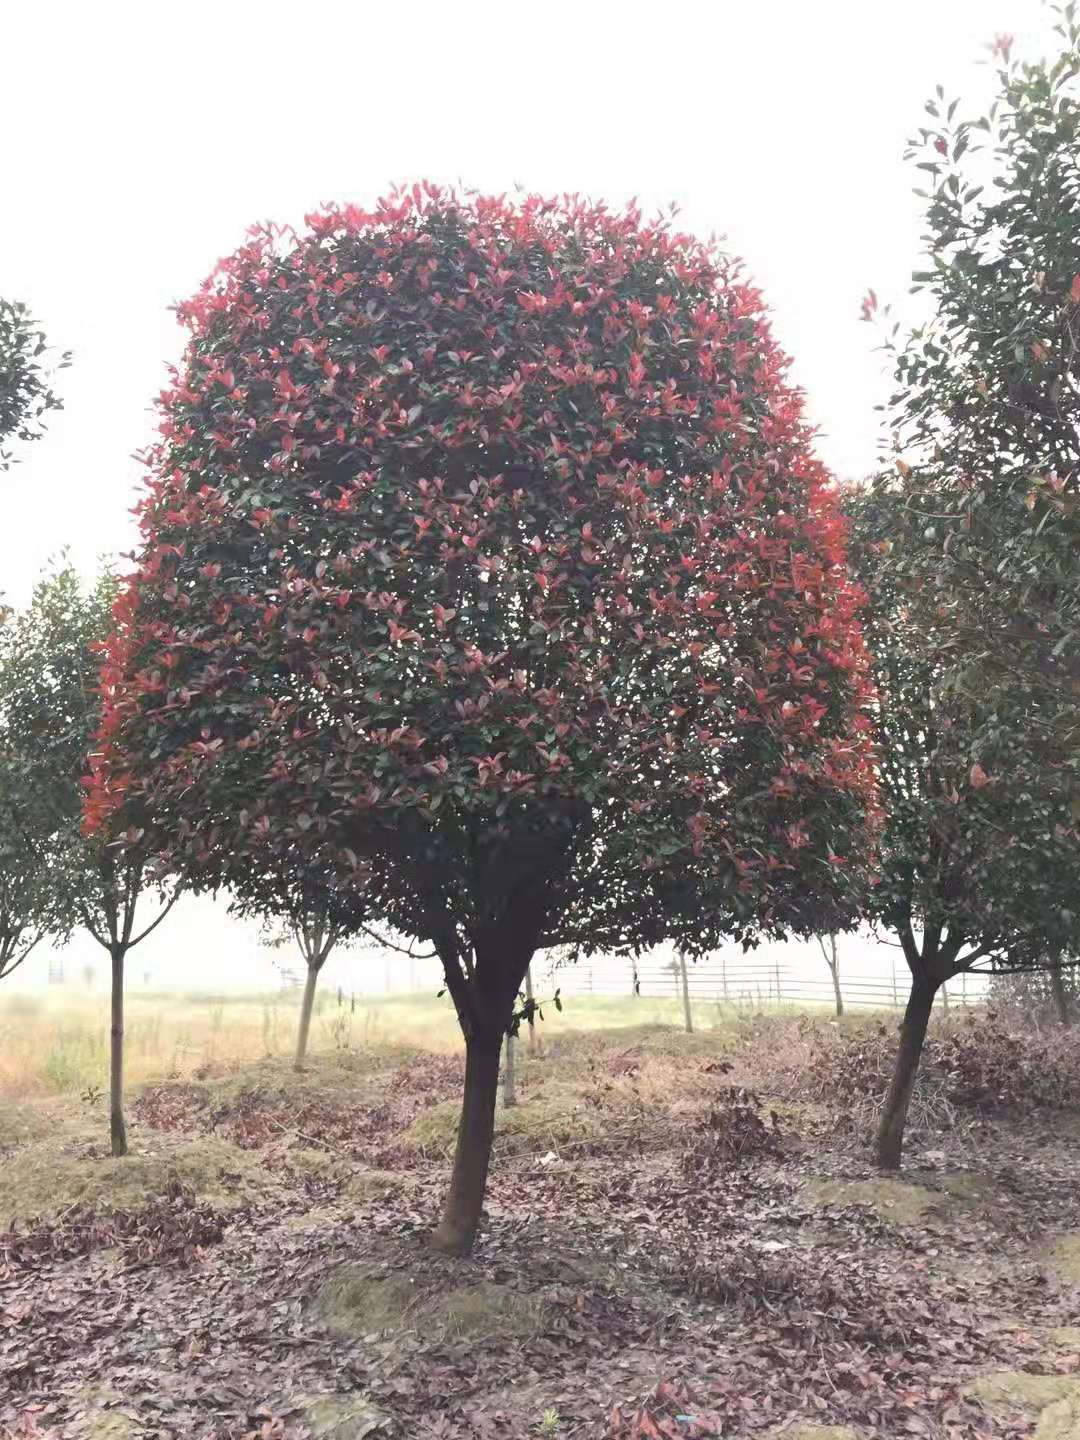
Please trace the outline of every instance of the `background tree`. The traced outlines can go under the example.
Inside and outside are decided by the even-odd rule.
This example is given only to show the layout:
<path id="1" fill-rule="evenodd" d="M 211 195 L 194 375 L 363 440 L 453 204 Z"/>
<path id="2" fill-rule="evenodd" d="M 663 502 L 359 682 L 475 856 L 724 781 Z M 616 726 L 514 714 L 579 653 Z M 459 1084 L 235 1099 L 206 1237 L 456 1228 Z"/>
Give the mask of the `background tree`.
<path id="1" fill-rule="evenodd" d="M 355 882 L 345 887 L 335 870 L 297 863 L 298 857 L 285 855 L 276 870 L 265 872 L 257 870 L 235 880 L 230 911 L 242 917 L 260 919 L 268 931 L 272 945 L 280 942 L 280 927 L 295 942 L 305 962 L 306 974 L 298 1026 L 294 1068 L 301 1072 L 305 1062 L 319 974 L 333 950 L 360 932 L 365 913 L 363 887 Z"/>
<path id="2" fill-rule="evenodd" d="M 1071 1025 L 1080 1013 L 1080 970 L 1075 966 L 1064 965 L 1059 968 L 995 977 L 990 993 L 995 1002 L 1021 1009 L 1036 1022 L 1052 1019 L 1063 1025 Z"/>
<path id="3" fill-rule="evenodd" d="M 62 408 L 62 402 L 52 389 L 53 368 L 47 362 L 48 346 L 43 332 L 37 327 L 25 305 L 0 298 L 0 472 L 9 468 L 13 458 L 12 452 L 5 448 L 13 439 L 28 442 L 43 435 L 43 420 L 48 411 Z M 65 368 L 70 362 L 70 354 L 65 352 L 56 363 L 55 369 Z"/>
<path id="4" fill-rule="evenodd" d="M 6 728 L 0 721 L 0 980 L 14 972 L 49 933 L 63 930 L 65 921 L 58 883 L 62 853 L 35 784 L 12 753 Z"/>
<path id="5" fill-rule="evenodd" d="M 826 936 L 820 934 L 816 937 L 829 971 L 833 985 L 835 1009 L 838 1017 L 842 1017 L 844 1012 L 843 996 L 840 981 L 839 963 L 835 933 L 831 933 Z"/>
<path id="6" fill-rule="evenodd" d="M 882 482 L 872 490 L 850 494 L 846 504 L 853 521 L 852 557 L 870 596 L 866 624 L 877 686 L 876 726 L 884 814 L 880 875 L 869 896 L 869 918 L 897 936 L 912 976 L 894 1076 L 883 1111 L 878 1138 L 878 1162 L 885 1168 L 899 1167 L 907 1111 L 935 996 L 952 977 L 968 969 L 1037 971 L 1054 965 L 1054 957 L 1076 952 L 1080 933 L 1080 908 L 1075 901 L 1075 878 L 1080 866 L 1080 839 L 1072 808 L 1073 787 L 1069 767 L 1052 761 L 1031 738 L 1038 728 L 1038 701 L 1025 686 L 990 687 L 980 701 L 952 682 L 956 653 L 953 646 L 936 648 L 919 622 L 921 611 L 907 602 L 911 568 L 893 561 L 908 538 L 909 498 L 903 485 Z"/>
<path id="7" fill-rule="evenodd" d="M 1016 683 L 1031 692 L 1037 725 L 1031 743 L 1062 746 L 1075 767 L 1080 666 L 1080 50 L 1074 3 L 1052 6 L 1061 50 L 1053 59 L 1023 64 L 1013 58 L 1011 37 L 997 37 L 998 95 L 987 113 L 968 119 L 940 87 L 908 154 L 920 171 L 926 218 L 924 266 L 913 276 L 915 292 L 929 308 L 929 319 L 904 336 L 895 327 L 885 341 L 895 363 L 896 389 L 888 409 L 906 509 L 895 512 L 893 566 L 949 667 L 951 683 L 984 700 L 988 684 L 1006 695 Z M 873 294 L 863 308 L 868 319 L 876 313 Z"/>
<path id="8" fill-rule="evenodd" d="M 97 692 L 98 646 L 111 627 L 110 610 L 116 594 L 115 580 L 107 573 L 95 586 L 85 590 L 75 570 L 65 566 L 38 583 L 29 606 L 0 630 L 0 725 L 6 738 L 8 762 L 21 777 L 22 792 L 31 791 L 39 832 L 46 837 L 51 859 L 46 872 L 52 892 L 50 925 L 65 932 L 80 924 L 110 956 L 110 1132 L 113 1155 L 128 1153 L 123 1105 L 124 969 L 127 954 L 159 925 L 179 896 L 179 882 L 158 885 L 143 854 L 82 833 L 83 782 L 91 739 L 100 723 L 100 700 Z M 149 889 L 157 891 L 160 910 L 151 922 L 138 926 L 140 904 Z"/>
<path id="9" fill-rule="evenodd" d="M 898 1068 L 879 1142 L 882 1163 L 898 1164 L 904 1112 L 933 994 L 956 970 L 977 962 L 995 969 L 1052 970 L 1077 948 L 1075 902 L 1080 630 L 1080 533 L 1077 528 L 1080 302 L 1080 36 L 1072 3 L 1052 8 L 1063 49 L 1051 62 L 1015 63 L 1008 35 L 994 42 L 1000 92 L 987 114 L 965 120 L 940 87 L 909 153 L 924 178 L 926 266 L 914 275 L 915 290 L 930 304 L 930 318 L 904 337 L 895 326 L 887 341 L 898 382 L 890 406 L 897 471 L 856 502 L 863 570 L 871 588 L 885 739 L 886 883 L 876 891 L 875 911 L 900 937 L 914 978 Z M 872 319 L 878 304 L 871 293 L 863 312 Z"/>
<path id="10" fill-rule="evenodd" d="M 364 212 L 353 207 L 312 215 L 305 233 L 260 228 L 179 313 L 192 333 L 183 366 L 163 403 L 162 442 L 152 460 L 138 570 L 124 590 L 102 677 L 105 711 L 88 822 L 145 829 L 137 844 L 209 888 L 298 856 L 362 883 L 374 918 L 437 949 L 466 1043 L 465 1095 L 450 1190 L 435 1244 L 460 1253 L 473 1244 L 486 1186 L 502 1043 L 532 954 L 553 943 L 628 954 L 667 941 L 694 955 L 737 937 L 844 926 L 855 908 L 869 851 L 863 819 L 873 791 L 864 706 L 865 664 L 836 507 L 755 292 L 731 260 L 658 222 L 576 201 L 504 200 L 415 186 Z"/>

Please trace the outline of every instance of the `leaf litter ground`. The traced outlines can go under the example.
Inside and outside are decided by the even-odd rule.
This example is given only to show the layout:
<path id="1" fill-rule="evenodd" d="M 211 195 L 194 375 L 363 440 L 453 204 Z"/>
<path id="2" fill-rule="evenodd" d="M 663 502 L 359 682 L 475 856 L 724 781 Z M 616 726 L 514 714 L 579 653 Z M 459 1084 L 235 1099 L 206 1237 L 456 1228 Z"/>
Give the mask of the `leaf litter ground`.
<path id="1" fill-rule="evenodd" d="M 707 1041 L 666 1032 L 594 1036 L 522 1065 L 519 1109 L 502 1114 L 483 1238 L 469 1263 L 434 1256 L 423 1243 L 439 1209 L 461 1063 L 443 1056 L 321 1058 L 300 1078 L 275 1062 L 147 1087 L 131 1108 L 134 1149 L 146 1155 L 146 1192 L 118 1208 L 54 1195 L 51 1210 L 0 1237 L 0 1435 L 88 1439 L 156 1436 L 211 1440 L 382 1437 L 596 1437 L 600 1440 L 800 1435 L 799 1426 L 850 1426 L 856 1436 L 1013 1437 L 1054 1434 L 1053 1405 L 1080 1403 L 1079 1127 L 1065 1112 L 919 1132 L 903 1181 L 880 1179 L 868 1166 L 862 1136 L 837 1129 L 821 1106 L 788 1102 L 772 1117 L 753 1094 Z M 12 1187 L 32 1146 L 37 1173 L 57 1145 L 57 1174 L 104 1171 L 96 1113 L 49 1137 L 12 1144 L 1 1158 Z M 214 1181 L 200 1194 L 199 1170 L 176 1159 L 214 1143 Z"/>

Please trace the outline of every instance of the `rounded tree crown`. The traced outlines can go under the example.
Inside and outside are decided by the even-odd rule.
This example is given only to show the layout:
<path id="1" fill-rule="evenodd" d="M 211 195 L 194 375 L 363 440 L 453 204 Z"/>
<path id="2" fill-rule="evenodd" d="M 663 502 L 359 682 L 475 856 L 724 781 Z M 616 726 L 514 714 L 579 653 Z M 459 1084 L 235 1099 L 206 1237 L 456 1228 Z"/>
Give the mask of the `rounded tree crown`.
<path id="1" fill-rule="evenodd" d="M 163 437 L 152 455 L 138 566 L 122 597 L 102 679 L 107 712 L 89 789 L 88 824 L 137 817 L 144 841 L 209 885 L 304 854 L 362 878 L 383 914 L 408 930 L 431 930 L 431 903 L 461 927 L 531 877 L 550 885 L 545 935 L 613 946 L 678 936 L 694 949 L 726 933 L 843 923 L 865 874 L 874 809 L 865 658 L 833 491 L 818 460 L 758 295 L 733 260 L 670 227 L 571 198 L 508 200 L 421 186 L 396 192 L 369 212 L 350 207 L 309 215 L 304 233 L 261 227 L 178 312 L 191 333 L 184 364 L 161 401 Z"/>

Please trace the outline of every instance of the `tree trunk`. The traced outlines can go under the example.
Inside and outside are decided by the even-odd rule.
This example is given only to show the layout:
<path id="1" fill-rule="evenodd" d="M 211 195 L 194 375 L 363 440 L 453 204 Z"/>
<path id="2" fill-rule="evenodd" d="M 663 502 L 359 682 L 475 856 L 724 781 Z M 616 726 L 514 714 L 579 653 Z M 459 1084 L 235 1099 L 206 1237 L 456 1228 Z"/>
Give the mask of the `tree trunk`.
<path id="1" fill-rule="evenodd" d="M 877 1137 L 877 1163 L 881 1169 L 898 1170 L 901 1164 L 904 1130 L 913 1087 L 924 1043 L 937 985 L 931 979 L 914 978 L 900 1033 L 900 1042 L 893 1076 L 883 1109 Z"/>
<path id="2" fill-rule="evenodd" d="M 110 1096 L 110 1131 L 111 1153 L 115 1158 L 125 1156 L 128 1152 L 123 1100 L 124 990 L 124 946 L 112 946 L 111 952 Z"/>
<path id="3" fill-rule="evenodd" d="M 1059 1020 L 1062 1026 L 1069 1026 L 1071 1022 L 1069 1002 L 1064 982 L 1063 971 L 1059 968 L 1055 968 L 1050 971 L 1052 993 Z"/>
<path id="4" fill-rule="evenodd" d="M 680 950 L 678 959 L 684 1012 L 685 1028 L 687 1033 L 693 1033 L 692 1015 L 688 983 L 687 964 L 685 954 Z"/>
<path id="5" fill-rule="evenodd" d="M 513 1035 L 508 1033 L 506 1038 L 504 1078 L 503 1087 L 503 1108 L 511 1108 L 517 1105 L 516 1092 L 516 1039 Z"/>
<path id="6" fill-rule="evenodd" d="M 829 934 L 829 946 L 830 954 L 827 959 L 833 983 L 836 1013 L 838 1017 L 842 1017 L 844 1013 L 844 1005 L 839 975 L 839 966 L 835 934 Z"/>
<path id="7" fill-rule="evenodd" d="M 532 1006 L 534 998 L 531 964 L 526 970 L 525 981 L 526 998 L 529 1003 L 528 1034 L 529 1050 L 530 1054 L 541 1054 L 541 1047 L 538 1036 Z"/>
<path id="8" fill-rule="evenodd" d="M 466 1068 L 463 1107 L 459 1126 L 452 1176 L 441 1222 L 431 1238 L 434 1248 L 452 1255 L 468 1255 L 472 1249 L 480 1221 L 491 1151 L 498 1088 L 501 1033 L 485 1032 L 466 1038 Z"/>
<path id="9" fill-rule="evenodd" d="M 297 1072 L 302 1071 L 306 1056 L 315 994 L 320 965 L 309 962 L 301 1007 L 294 1067 Z"/>

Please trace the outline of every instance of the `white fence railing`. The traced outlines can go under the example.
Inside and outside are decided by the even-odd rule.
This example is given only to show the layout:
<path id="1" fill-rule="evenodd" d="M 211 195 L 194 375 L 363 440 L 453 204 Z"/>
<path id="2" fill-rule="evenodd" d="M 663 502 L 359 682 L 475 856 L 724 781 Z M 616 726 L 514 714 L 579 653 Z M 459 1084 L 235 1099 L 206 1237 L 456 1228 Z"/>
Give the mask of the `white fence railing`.
<path id="1" fill-rule="evenodd" d="M 824 961 L 819 976 L 806 967 L 766 961 L 711 959 L 687 962 L 687 987 L 691 1001 L 753 1006 L 782 1004 L 835 1005 L 833 982 Z M 545 984 L 571 995 L 615 998 L 636 995 L 647 998 L 681 998 L 682 980 L 678 962 L 644 958 L 635 965 L 631 960 L 583 961 L 542 972 Z M 907 1003 L 910 980 L 905 966 L 897 966 L 890 970 L 840 969 L 840 988 L 845 1007 L 887 1008 L 902 1007 Z M 944 1005 L 978 1003 L 985 994 L 986 981 L 981 976 L 960 975 L 946 987 L 942 998 Z"/>

